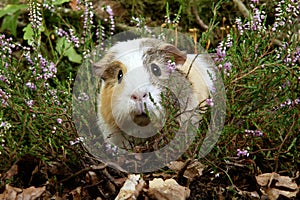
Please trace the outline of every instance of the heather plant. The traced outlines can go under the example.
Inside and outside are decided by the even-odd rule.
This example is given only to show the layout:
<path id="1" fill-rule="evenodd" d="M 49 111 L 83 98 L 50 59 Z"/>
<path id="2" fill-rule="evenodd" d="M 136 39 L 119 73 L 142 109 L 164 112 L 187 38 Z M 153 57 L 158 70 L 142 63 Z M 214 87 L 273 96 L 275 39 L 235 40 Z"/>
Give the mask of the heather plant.
<path id="1" fill-rule="evenodd" d="M 118 31 L 114 12 L 108 4 L 100 8 L 104 13 L 102 17 L 96 16 L 93 2 L 86 0 L 47 0 L 41 1 L 30 0 L 25 4 L 8 4 L 0 12 L 1 23 L 0 50 L 0 174 L 7 171 L 17 160 L 26 155 L 31 155 L 45 161 L 63 163 L 72 171 L 77 171 L 82 163 L 79 157 L 83 152 L 79 145 L 83 140 L 77 133 L 72 115 L 72 95 L 78 105 L 85 105 L 84 102 L 95 101 L 91 95 L 95 86 L 72 94 L 72 90 L 77 70 L 81 65 L 88 67 L 93 56 L 97 56 L 91 50 L 98 45 L 103 52 L 109 45 L 104 42 Z M 247 7 L 252 15 L 247 18 L 238 17 L 234 20 L 230 18 L 231 26 L 225 30 L 219 30 L 217 22 L 222 13 L 218 12 L 223 2 L 219 2 L 213 10 L 207 30 L 201 34 L 193 36 L 197 43 L 212 53 L 216 63 L 216 67 L 220 72 L 224 82 L 227 99 L 226 121 L 218 142 L 210 153 L 204 158 L 198 159 L 213 167 L 208 167 L 219 176 L 225 175 L 231 181 L 224 163 L 236 163 L 245 165 L 256 173 L 263 172 L 285 172 L 292 175 L 299 169 L 300 125 L 299 113 L 300 93 L 299 89 L 300 81 L 299 61 L 300 57 L 299 36 L 298 32 L 300 3 L 295 0 L 278 1 L 276 5 L 268 6 L 256 0 L 251 0 Z M 161 25 L 179 32 L 182 18 L 192 15 L 186 13 L 192 1 L 175 1 L 181 3 L 175 15 L 173 10 L 174 4 L 163 3 L 166 8 L 166 17 L 161 19 Z M 198 154 L 197 149 L 203 139 L 209 123 L 209 116 L 205 116 L 195 143 L 185 156 L 197 158 Z M 131 19 L 133 24 L 147 32 L 149 31 L 146 18 L 134 15 Z M 215 32 L 222 33 L 224 38 L 215 49 L 211 44 Z M 81 126 L 88 129 L 89 122 L 96 119 L 86 118 Z M 109 145 L 105 147 L 115 157 L 116 147 Z M 205 100 L 209 108 L 215 106 L 214 98 Z M 90 80 L 89 72 L 83 70 L 83 76 Z M 94 116 L 94 114 L 85 113 L 84 116 Z M 271 10 L 273 14 L 267 13 Z"/>
<path id="2" fill-rule="evenodd" d="M 299 37 L 294 29 L 298 22 L 300 3 L 292 0 L 280 1 L 275 8 L 274 23 L 269 23 L 267 14 L 265 12 L 265 5 L 260 5 L 258 1 L 253 0 L 248 6 L 251 14 L 249 19 L 236 18 L 236 22 L 228 32 L 225 38 L 216 49 L 216 64 L 222 73 L 227 97 L 227 117 L 221 138 L 213 154 L 223 157 L 224 161 L 251 160 L 256 164 L 255 169 L 263 172 L 284 171 L 293 174 L 299 166 L 299 133 L 300 129 L 299 108 L 299 90 L 300 78 L 299 62 L 300 56 Z"/>
<path id="3" fill-rule="evenodd" d="M 102 19 L 95 17 L 92 3 L 88 1 L 74 1 L 73 4 L 66 5 L 67 1 L 63 1 L 51 1 L 30 1 L 26 4 L 8 4 L 0 11 L 0 15 L 3 19 L 1 28 L 3 32 L 0 36 L 0 108 L 0 141 L 1 173 L 5 171 L 16 161 L 24 155 L 31 155 L 47 161 L 55 161 L 62 162 L 71 161 L 71 165 L 77 162 L 73 157 L 77 155 L 75 146 L 80 140 L 74 127 L 72 116 L 72 88 L 77 68 L 90 52 L 93 46 L 102 43 L 106 37 L 114 33 L 114 22 L 112 9 L 108 6 L 102 8 L 108 18 Z M 87 94 L 79 94 L 78 99 L 83 101 L 89 98 Z M 29 18 L 21 17 L 28 14 Z"/>

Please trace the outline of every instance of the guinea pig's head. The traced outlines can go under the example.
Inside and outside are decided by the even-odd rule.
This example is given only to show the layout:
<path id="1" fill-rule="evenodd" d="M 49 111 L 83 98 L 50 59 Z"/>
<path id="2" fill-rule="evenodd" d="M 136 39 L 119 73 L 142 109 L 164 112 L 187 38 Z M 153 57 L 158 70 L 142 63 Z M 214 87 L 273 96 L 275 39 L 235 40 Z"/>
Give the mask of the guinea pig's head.
<path id="1" fill-rule="evenodd" d="M 96 75 L 100 76 L 102 81 L 101 83 L 100 102 L 98 114 L 111 127 L 118 128 L 127 131 L 139 130 L 139 133 L 133 133 L 134 136 L 147 137 L 152 136 L 149 131 L 153 132 L 153 128 L 159 128 L 159 125 L 164 121 L 165 111 L 161 103 L 162 94 L 166 89 L 162 83 L 169 79 L 171 74 L 170 70 L 167 66 L 171 59 L 175 67 L 182 65 L 185 61 L 186 55 L 174 46 L 155 39 L 137 39 L 118 43 L 111 48 L 107 53 L 99 62 L 95 64 L 94 69 Z"/>

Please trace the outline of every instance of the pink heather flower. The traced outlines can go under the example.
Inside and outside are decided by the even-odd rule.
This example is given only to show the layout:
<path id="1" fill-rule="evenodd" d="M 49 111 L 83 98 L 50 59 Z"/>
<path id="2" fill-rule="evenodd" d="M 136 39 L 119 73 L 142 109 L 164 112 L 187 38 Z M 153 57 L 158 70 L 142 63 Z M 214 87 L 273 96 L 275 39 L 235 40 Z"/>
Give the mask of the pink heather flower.
<path id="1" fill-rule="evenodd" d="M 88 101 L 89 100 L 89 96 L 84 92 L 83 92 L 78 96 L 78 100 L 81 101 Z"/>
<path id="2" fill-rule="evenodd" d="M 36 87 L 34 83 L 29 82 L 28 81 L 25 85 L 32 90 L 36 90 Z"/>
<path id="3" fill-rule="evenodd" d="M 105 143 L 106 152 L 113 155 L 113 156 L 117 155 L 118 151 L 118 147 L 114 145 L 107 143 L 106 145 Z"/>
<path id="4" fill-rule="evenodd" d="M 77 139 L 76 137 L 74 141 L 70 141 L 70 145 L 72 146 L 79 143 L 84 141 L 84 138 L 82 137 L 78 137 Z"/>
<path id="5" fill-rule="evenodd" d="M 278 106 L 274 106 L 273 109 L 274 110 L 276 111 L 280 109 L 289 106 L 287 107 L 291 108 L 299 104 L 300 100 L 300 98 L 298 98 L 294 100 L 287 99 L 285 102 L 282 103 Z"/>
<path id="6" fill-rule="evenodd" d="M 167 68 L 169 71 L 170 72 L 174 72 L 176 68 L 176 63 L 174 61 L 170 60 L 168 60 L 167 63 Z"/>
<path id="7" fill-rule="evenodd" d="M 217 59 L 216 57 L 215 60 L 216 62 L 220 62 L 223 61 L 226 55 L 226 47 L 223 47 L 223 42 L 219 43 L 221 44 L 216 48 Z"/>
<path id="8" fill-rule="evenodd" d="M 227 37 L 225 44 L 226 47 L 229 48 L 233 45 L 232 38 L 230 34 L 228 34 Z"/>
<path id="9" fill-rule="evenodd" d="M 57 123 L 62 124 L 62 121 L 64 121 L 60 118 L 58 118 L 57 121 Z"/>
<path id="10" fill-rule="evenodd" d="M 1 122 L 0 127 L 5 127 L 6 126 L 6 122 Z"/>
<path id="11" fill-rule="evenodd" d="M 207 100 L 206 98 L 206 102 L 208 106 L 212 107 L 214 104 L 213 99 L 212 98 L 208 98 Z"/>
<path id="12" fill-rule="evenodd" d="M 85 36 L 89 30 L 86 29 L 91 25 L 93 25 L 93 20 L 94 16 L 93 9 L 94 11 L 93 4 L 93 3 L 86 0 L 84 2 L 84 13 L 82 17 L 84 18 L 83 27 L 84 28 L 83 35 Z M 82 41 L 84 44 L 84 39 Z"/>
<path id="13" fill-rule="evenodd" d="M 244 156 L 248 157 L 249 155 L 248 151 L 243 149 L 241 150 L 242 149 L 237 149 L 237 156 L 240 157 Z"/>
<path id="14" fill-rule="evenodd" d="M 8 99 L 12 96 L 10 95 L 9 95 L 1 89 L 0 90 L 0 98 L 2 106 L 6 106 L 9 104 L 7 103 Z"/>
<path id="15" fill-rule="evenodd" d="M 227 63 L 224 63 L 223 69 L 224 71 L 224 75 L 225 73 L 228 77 L 230 74 L 229 72 L 231 71 L 231 66 L 233 65 L 229 62 L 225 62 Z"/>
<path id="16" fill-rule="evenodd" d="M 113 11 L 110 5 L 107 5 L 106 8 L 107 13 L 111 16 L 113 16 Z"/>
<path id="17" fill-rule="evenodd" d="M 250 133 L 252 136 L 259 137 L 263 136 L 263 133 L 259 130 L 245 130 L 245 132 L 247 137 Z"/>
<path id="18" fill-rule="evenodd" d="M 0 81 L 2 81 L 2 82 L 7 84 L 8 86 L 10 84 L 9 80 L 3 75 L 0 74 Z"/>
<path id="19" fill-rule="evenodd" d="M 28 107 L 32 107 L 34 105 L 34 101 L 32 100 L 28 100 L 26 101 L 25 101 Z"/>

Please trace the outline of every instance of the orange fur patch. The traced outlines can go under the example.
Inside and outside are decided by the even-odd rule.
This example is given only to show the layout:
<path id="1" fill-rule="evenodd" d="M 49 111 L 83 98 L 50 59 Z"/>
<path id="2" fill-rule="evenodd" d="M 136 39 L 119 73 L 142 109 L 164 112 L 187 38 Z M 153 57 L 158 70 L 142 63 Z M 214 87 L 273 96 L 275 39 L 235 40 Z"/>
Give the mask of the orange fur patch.
<path id="1" fill-rule="evenodd" d="M 124 76 L 126 74 L 127 70 L 126 66 L 122 64 L 122 63 L 118 61 L 113 61 L 115 62 L 111 63 L 103 74 L 105 82 L 105 86 L 104 87 L 102 92 L 101 90 L 101 113 L 104 120 L 109 126 L 114 128 L 118 128 L 112 113 L 113 101 L 114 103 L 113 95 L 117 93 L 120 94 L 120 92 L 123 88 L 124 87 L 123 80 L 119 85 L 118 80 L 118 74 L 119 70 L 122 70 Z"/>

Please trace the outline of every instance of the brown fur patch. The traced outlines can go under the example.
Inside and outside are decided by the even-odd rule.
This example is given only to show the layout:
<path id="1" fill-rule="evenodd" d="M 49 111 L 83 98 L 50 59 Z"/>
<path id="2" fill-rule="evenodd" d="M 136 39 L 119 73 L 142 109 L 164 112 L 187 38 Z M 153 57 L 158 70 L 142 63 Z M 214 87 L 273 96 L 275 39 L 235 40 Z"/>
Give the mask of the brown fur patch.
<path id="1" fill-rule="evenodd" d="M 114 62 L 110 64 L 103 74 L 102 77 L 105 83 L 103 90 L 102 92 L 101 90 L 101 113 L 104 120 L 110 127 L 117 128 L 117 125 L 113 116 L 112 109 L 114 100 L 113 97 L 114 93 L 118 93 L 120 92 L 117 92 L 122 90 L 124 86 L 123 82 L 122 81 L 119 85 L 118 80 L 118 74 L 119 70 L 122 70 L 124 76 L 126 74 L 127 70 L 126 66 L 122 64 L 122 63 L 118 61 L 114 61 Z"/>

